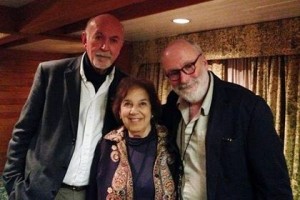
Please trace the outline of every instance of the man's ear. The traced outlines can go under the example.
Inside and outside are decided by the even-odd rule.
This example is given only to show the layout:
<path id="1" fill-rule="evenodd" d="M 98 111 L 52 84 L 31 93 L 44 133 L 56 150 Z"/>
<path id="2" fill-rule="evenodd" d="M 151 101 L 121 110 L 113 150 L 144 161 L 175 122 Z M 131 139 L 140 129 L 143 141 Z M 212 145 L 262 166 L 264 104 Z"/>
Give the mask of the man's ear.
<path id="1" fill-rule="evenodd" d="M 204 55 L 203 56 L 203 62 L 206 69 L 210 68 L 209 67 L 208 63 Z"/>
<path id="2" fill-rule="evenodd" d="M 82 44 L 83 44 L 85 48 L 86 46 L 87 40 L 87 36 L 86 32 L 82 32 L 81 37 Z"/>

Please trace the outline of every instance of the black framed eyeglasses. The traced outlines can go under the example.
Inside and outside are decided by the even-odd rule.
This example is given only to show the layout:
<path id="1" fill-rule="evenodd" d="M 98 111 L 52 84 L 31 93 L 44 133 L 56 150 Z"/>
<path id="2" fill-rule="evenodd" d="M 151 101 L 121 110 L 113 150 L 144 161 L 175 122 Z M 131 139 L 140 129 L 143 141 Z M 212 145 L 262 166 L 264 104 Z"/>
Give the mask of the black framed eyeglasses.
<path id="1" fill-rule="evenodd" d="M 174 81 L 175 81 L 179 80 L 180 76 L 180 73 L 181 71 L 188 75 L 192 74 L 194 73 L 196 68 L 195 65 L 198 60 L 202 55 L 202 53 L 200 53 L 195 60 L 196 61 L 194 61 L 183 66 L 182 68 L 169 71 L 166 75 L 167 76 L 169 80 Z"/>

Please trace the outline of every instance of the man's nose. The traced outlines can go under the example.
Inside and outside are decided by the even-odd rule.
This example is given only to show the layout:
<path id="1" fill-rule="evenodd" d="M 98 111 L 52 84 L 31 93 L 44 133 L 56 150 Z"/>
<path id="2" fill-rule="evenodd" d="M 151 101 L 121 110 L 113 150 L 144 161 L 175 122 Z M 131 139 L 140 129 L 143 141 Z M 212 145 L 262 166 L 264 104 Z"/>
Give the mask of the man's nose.
<path id="1" fill-rule="evenodd" d="M 190 77 L 191 76 L 186 74 L 182 71 L 180 71 L 180 79 L 179 79 L 181 83 L 187 83 L 189 81 Z"/>
<path id="2" fill-rule="evenodd" d="M 107 39 L 103 39 L 102 44 L 100 46 L 101 49 L 105 51 L 109 50 L 109 41 Z"/>

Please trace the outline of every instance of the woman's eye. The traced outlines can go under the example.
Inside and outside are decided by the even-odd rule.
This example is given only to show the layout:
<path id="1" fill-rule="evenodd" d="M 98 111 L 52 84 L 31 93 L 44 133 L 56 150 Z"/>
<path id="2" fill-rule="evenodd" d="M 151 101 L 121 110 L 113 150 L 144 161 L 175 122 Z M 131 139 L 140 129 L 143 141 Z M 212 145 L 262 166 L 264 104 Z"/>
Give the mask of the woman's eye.
<path id="1" fill-rule="evenodd" d="M 131 105 L 132 104 L 128 102 L 124 102 L 121 104 L 125 107 L 130 107 Z"/>
<path id="2" fill-rule="evenodd" d="M 140 105 L 141 106 L 143 107 L 148 105 L 148 102 L 141 102 Z"/>

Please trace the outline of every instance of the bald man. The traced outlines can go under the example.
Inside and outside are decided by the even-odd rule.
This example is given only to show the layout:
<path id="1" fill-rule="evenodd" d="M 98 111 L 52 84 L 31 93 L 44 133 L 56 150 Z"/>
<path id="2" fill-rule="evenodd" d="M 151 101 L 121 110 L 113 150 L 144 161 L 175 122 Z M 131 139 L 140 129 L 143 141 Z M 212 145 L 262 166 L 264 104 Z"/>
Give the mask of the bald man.
<path id="1" fill-rule="evenodd" d="M 85 200 L 85 190 L 89 183 L 89 176 L 95 150 L 99 137 L 117 127 L 117 122 L 113 116 L 111 108 L 111 102 L 117 86 L 121 79 L 127 75 L 120 71 L 114 64 L 124 43 L 124 32 L 123 27 L 119 20 L 110 14 L 103 14 L 89 20 L 82 35 L 82 42 L 86 51 L 79 57 L 41 63 L 37 69 L 31 91 L 19 118 L 14 128 L 8 149 L 8 157 L 3 174 L 5 186 L 10 199 L 31 200 L 59 200 L 63 199 L 72 200 Z"/>
<path id="2" fill-rule="evenodd" d="M 238 85 L 223 81 L 208 70 L 208 64 L 200 47 L 183 39 L 179 39 L 170 43 L 163 52 L 161 62 L 163 69 L 174 91 L 169 94 L 166 105 L 164 105 L 163 116 L 164 121 L 169 130 L 173 143 L 177 143 L 183 164 L 181 183 L 181 197 L 186 200 L 193 200 L 197 199 L 208 200 L 292 200 L 292 195 L 288 173 L 281 142 L 274 128 L 273 117 L 270 109 L 264 100 L 250 91 Z"/>

